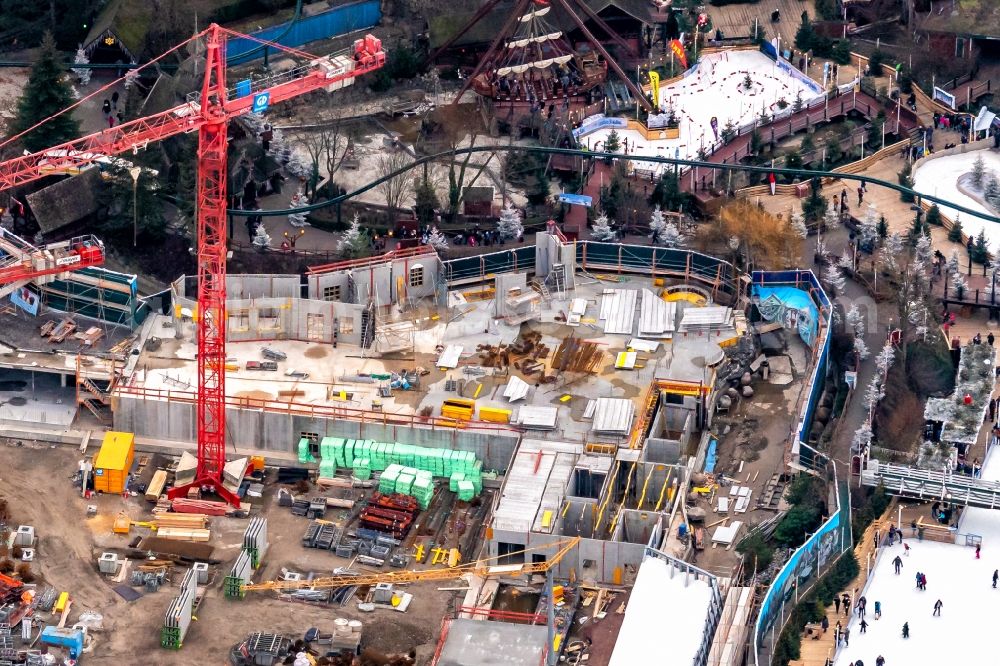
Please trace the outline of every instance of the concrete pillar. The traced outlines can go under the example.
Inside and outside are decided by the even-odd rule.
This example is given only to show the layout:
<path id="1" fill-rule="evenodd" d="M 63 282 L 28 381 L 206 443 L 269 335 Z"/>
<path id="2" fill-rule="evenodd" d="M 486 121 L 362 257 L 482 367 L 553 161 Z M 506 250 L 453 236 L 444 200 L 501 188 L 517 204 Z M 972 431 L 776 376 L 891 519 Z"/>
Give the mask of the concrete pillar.
<path id="1" fill-rule="evenodd" d="M 68 378 L 69 376 L 65 374 L 60 374 L 60 386 L 64 388 L 68 386 Z"/>

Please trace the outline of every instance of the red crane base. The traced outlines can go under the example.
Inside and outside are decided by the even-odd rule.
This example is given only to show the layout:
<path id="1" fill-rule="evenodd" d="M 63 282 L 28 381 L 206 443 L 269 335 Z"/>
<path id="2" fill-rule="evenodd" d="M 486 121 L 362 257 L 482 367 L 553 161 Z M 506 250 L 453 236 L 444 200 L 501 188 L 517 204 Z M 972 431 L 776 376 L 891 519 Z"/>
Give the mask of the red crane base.
<path id="1" fill-rule="evenodd" d="M 166 492 L 169 499 L 187 498 L 189 490 L 192 488 L 202 489 L 207 488 L 214 494 L 234 507 L 240 507 L 240 499 L 237 495 L 222 485 L 221 480 L 208 477 L 199 479 L 195 479 L 192 483 L 173 487 Z"/>

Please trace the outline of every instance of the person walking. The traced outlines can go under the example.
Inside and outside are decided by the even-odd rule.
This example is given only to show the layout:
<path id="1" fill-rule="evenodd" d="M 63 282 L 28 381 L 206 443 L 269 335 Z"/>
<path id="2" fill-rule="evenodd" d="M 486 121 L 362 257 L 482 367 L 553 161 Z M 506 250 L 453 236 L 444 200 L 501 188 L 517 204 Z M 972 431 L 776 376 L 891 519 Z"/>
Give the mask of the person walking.
<path id="1" fill-rule="evenodd" d="M 893 559 L 892 563 L 894 567 L 896 575 L 899 575 L 903 564 L 901 559 L 898 555 Z"/>
<path id="2" fill-rule="evenodd" d="M 876 663 L 875 661 L 876 666 L 884 666 L 885 662 L 885 658 L 883 656 L 879 655 L 876 659 Z"/>
<path id="3" fill-rule="evenodd" d="M 828 617 L 824 615 L 824 616 L 821 621 L 821 627 L 823 631 L 823 633 L 826 633 L 828 629 L 829 625 L 829 621 Z"/>
<path id="4" fill-rule="evenodd" d="M 120 96 L 118 91 L 114 91 L 111 98 L 111 104 L 113 109 L 117 110 L 117 107 Z"/>
<path id="5" fill-rule="evenodd" d="M 918 589 L 920 589 L 921 583 L 921 573 L 918 571 L 915 576 L 915 580 L 917 588 Z"/>
<path id="6" fill-rule="evenodd" d="M 771 196 L 775 196 L 776 184 L 776 178 L 774 173 L 770 172 L 768 175 L 768 181 L 770 189 Z"/>
<path id="7" fill-rule="evenodd" d="M 922 573 L 920 574 L 921 578 L 921 589 L 926 592 L 927 586 L 927 579 L 926 574 Z"/>
<path id="8" fill-rule="evenodd" d="M 868 625 L 868 624 L 865 619 L 862 619 L 860 625 L 860 633 L 865 634 L 867 629 Z"/>
<path id="9" fill-rule="evenodd" d="M 874 616 L 876 620 L 880 619 L 881 615 L 881 602 L 877 600 L 874 603 Z"/>
<path id="10" fill-rule="evenodd" d="M 941 616 L 941 609 L 943 605 L 942 601 L 939 598 L 934 605 L 934 609 L 933 616 Z"/>
<path id="11" fill-rule="evenodd" d="M 843 633 L 843 638 L 845 647 L 849 647 L 849 641 L 850 631 L 849 627 L 845 627 Z"/>
<path id="12" fill-rule="evenodd" d="M 902 635 L 904 639 L 908 639 L 909 637 L 909 627 L 908 622 L 904 622 L 904 624 L 902 628 Z"/>
<path id="13" fill-rule="evenodd" d="M 857 605 L 858 613 L 858 617 L 864 618 L 866 611 L 866 599 L 863 595 L 858 601 Z"/>
<path id="14" fill-rule="evenodd" d="M 1000 578 L 1000 570 L 996 569 L 993 573 L 992 580 L 992 586 L 995 590 L 997 587 L 998 578 Z"/>
<path id="15" fill-rule="evenodd" d="M 858 204 L 859 208 L 861 206 L 863 201 L 864 191 L 863 187 L 859 186 L 857 189 L 858 197 Z"/>
<path id="16" fill-rule="evenodd" d="M 975 559 L 980 559 L 981 549 L 981 544 L 977 544 L 976 546 L 975 555 Z"/>
<path id="17" fill-rule="evenodd" d="M 111 104 L 109 99 L 105 99 L 102 104 L 102 111 L 105 116 L 110 115 L 111 111 Z"/>
<path id="18" fill-rule="evenodd" d="M 844 613 L 844 617 L 849 617 L 850 613 L 851 599 L 847 593 L 844 593 L 842 597 L 842 601 Z"/>
<path id="19" fill-rule="evenodd" d="M 874 548 L 876 551 L 879 547 L 880 543 L 880 534 L 878 530 L 877 529 L 874 535 Z"/>
<path id="20" fill-rule="evenodd" d="M 904 542 L 904 555 L 908 556 L 909 554 L 910 549 L 909 544 Z"/>
<path id="21" fill-rule="evenodd" d="M 833 601 L 835 606 L 835 614 L 839 615 L 841 602 L 841 596 L 835 596 Z M 996 581 L 996 572 L 994 578 L 994 588 Z"/>

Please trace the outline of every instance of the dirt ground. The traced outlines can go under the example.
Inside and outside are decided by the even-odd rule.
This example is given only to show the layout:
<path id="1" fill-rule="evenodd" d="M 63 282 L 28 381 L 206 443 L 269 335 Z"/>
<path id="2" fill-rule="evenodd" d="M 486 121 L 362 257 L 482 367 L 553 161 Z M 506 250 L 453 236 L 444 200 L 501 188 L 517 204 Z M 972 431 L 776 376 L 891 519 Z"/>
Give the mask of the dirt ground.
<path id="1" fill-rule="evenodd" d="M 125 500 L 117 496 L 97 496 L 85 501 L 70 483 L 82 456 L 76 449 L 53 446 L 17 446 L 5 440 L 0 443 L 5 464 L 0 475 L 0 496 L 8 501 L 12 524 L 34 524 L 38 540 L 34 570 L 51 586 L 70 593 L 73 602 L 69 625 L 85 610 L 96 610 L 104 615 L 104 630 L 96 633 L 93 651 L 87 657 L 91 663 L 144 663 L 161 665 L 224 664 L 229 647 L 258 630 L 300 636 L 311 626 L 332 632 L 334 619 L 341 617 L 364 621 L 362 645 L 390 653 L 417 650 L 418 664 L 430 664 L 443 618 L 460 592 L 438 591 L 438 587 L 462 587 L 462 583 L 434 582 L 406 587 L 415 597 L 406 613 L 379 609 L 370 614 L 357 611 L 357 597 L 342 608 L 326 608 L 280 601 L 267 592 L 251 593 L 242 601 L 225 599 L 220 583 L 236 557 L 247 520 L 213 517 L 210 525 L 217 566 L 212 567 L 210 583 L 180 652 L 160 648 L 160 630 L 167 604 L 178 593 L 175 583 L 130 603 L 124 601 L 97 570 L 96 559 L 105 550 L 126 548 L 130 538 L 112 534 L 111 527 L 117 513 L 124 510 L 135 520 L 149 520 L 151 506 L 140 497 Z M 261 570 L 254 575 L 254 582 L 280 577 L 281 567 L 321 575 L 349 563 L 329 552 L 301 548 L 300 539 L 309 521 L 277 506 L 272 487 L 259 502 L 267 514 L 270 547 Z M 178 584 L 186 569 L 177 566 L 170 575 Z M 98 515 L 86 517 L 87 503 L 98 505 Z M 143 528 L 134 528 L 131 537 L 148 532 Z"/>

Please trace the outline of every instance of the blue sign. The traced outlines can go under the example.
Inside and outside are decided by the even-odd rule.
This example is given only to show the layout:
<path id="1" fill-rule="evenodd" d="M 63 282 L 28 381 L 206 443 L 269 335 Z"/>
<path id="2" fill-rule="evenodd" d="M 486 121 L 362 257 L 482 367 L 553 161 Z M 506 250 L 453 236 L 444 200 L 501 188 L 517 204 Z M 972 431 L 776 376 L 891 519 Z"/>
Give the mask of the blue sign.
<path id="1" fill-rule="evenodd" d="M 251 93 L 251 89 L 252 83 L 250 79 L 246 79 L 237 82 L 235 87 L 236 89 L 236 94 L 237 98 L 249 96 Z"/>
<path id="2" fill-rule="evenodd" d="M 590 208 L 592 205 L 592 197 L 588 195 L 584 195 L 568 193 L 563 193 L 558 196 L 558 200 L 562 203 L 574 205 L 580 205 Z"/>
<path id="3" fill-rule="evenodd" d="M 257 113 L 262 113 L 267 110 L 269 103 L 270 92 L 262 92 L 257 94 L 253 97 L 252 112 Z"/>
<path id="4" fill-rule="evenodd" d="M 27 286 L 23 286 L 14 290 L 10 295 L 10 302 L 33 316 L 37 316 L 39 308 L 40 296 L 34 289 Z"/>

